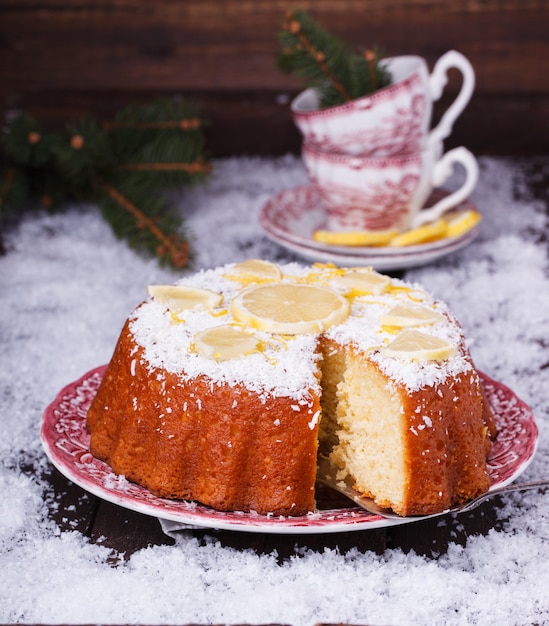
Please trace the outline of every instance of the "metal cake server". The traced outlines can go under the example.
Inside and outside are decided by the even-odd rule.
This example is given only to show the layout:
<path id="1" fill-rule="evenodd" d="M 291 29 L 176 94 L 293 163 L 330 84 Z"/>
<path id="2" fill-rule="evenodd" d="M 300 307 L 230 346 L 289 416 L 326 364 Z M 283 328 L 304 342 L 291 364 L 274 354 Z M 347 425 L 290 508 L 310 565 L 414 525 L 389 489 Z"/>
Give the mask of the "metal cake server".
<path id="1" fill-rule="evenodd" d="M 338 468 L 325 457 L 319 456 L 318 460 L 317 481 L 341 493 L 349 498 L 362 508 L 374 514 L 390 519 L 410 519 L 419 520 L 433 517 L 433 515 L 404 517 L 395 513 L 390 509 L 386 509 L 377 505 L 373 499 L 363 496 L 353 488 L 349 479 L 343 480 L 337 478 Z M 494 488 L 466 502 L 453 506 L 437 515 L 448 513 L 457 513 L 469 511 L 475 508 L 490 497 L 507 493 L 544 487 L 549 487 L 549 479 L 519 483 L 512 483 L 508 485 Z"/>

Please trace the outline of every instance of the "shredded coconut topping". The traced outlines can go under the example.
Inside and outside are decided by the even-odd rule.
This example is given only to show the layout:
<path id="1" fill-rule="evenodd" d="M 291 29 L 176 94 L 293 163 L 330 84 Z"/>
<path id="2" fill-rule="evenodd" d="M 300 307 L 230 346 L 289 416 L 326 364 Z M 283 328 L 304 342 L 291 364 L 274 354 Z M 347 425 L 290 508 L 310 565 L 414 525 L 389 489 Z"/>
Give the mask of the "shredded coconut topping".
<path id="1" fill-rule="evenodd" d="M 265 400 L 270 395 L 290 397 L 302 404 L 306 404 L 311 391 L 319 393 L 319 383 L 315 374 L 319 357 L 317 335 L 307 334 L 283 337 L 253 330 L 262 349 L 221 362 L 196 353 L 193 346 L 193 339 L 196 333 L 210 327 L 235 323 L 230 311 L 230 302 L 243 287 L 239 282 L 229 278 L 233 264 L 214 269 L 204 270 L 180 280 L 178 284 L 208 289 L 223 295 L 223 302 L 214 310 L 185 310 L 176 316 L 162 304 L 150 298 L 133 311 L 130 321 L 130 329 L 137 343 L 142 347 L 146 366 L 152 371 L 162 368 L 189 380 L 199 375 L 206 375 L 216 384 L 243 385 L 259 394 Z M 390 290 L 386 293 L 352 298 L 351 315 L 344 322 L 325 331 L 327 336 L 342 345 L 352 345 L 369 356 L 390 379 L 412 391 L 427 386 L 434 386 L 457 374 L 473 370 L 464 350 L 464 339 L 460 326 L 444 304 L 435 300 L 419 286 L 392 278 Z M 459 347 L 457 354 L 444 361 L 406 361 L 383 355 L 378 351 L 395 337 L 394 329 L 383 328 L 379 318 L 396 304 L 412 301 L 443 314 L 442 321 L 429 325 L 428 332 Z M 337 290 L 337 285 L 329 284 L 329 271 L 322 266 L 312 267 L 291 263 L 281 266 L 284 281 L 318 281 Z"/>

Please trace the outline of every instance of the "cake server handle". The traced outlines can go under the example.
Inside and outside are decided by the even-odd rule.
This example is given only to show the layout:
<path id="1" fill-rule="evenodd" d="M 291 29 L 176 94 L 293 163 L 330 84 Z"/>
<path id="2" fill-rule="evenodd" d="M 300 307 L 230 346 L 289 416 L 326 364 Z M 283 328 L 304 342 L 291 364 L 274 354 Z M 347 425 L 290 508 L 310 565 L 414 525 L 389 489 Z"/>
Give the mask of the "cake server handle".
<path id="1" fill-rule="evenodd" d="M 541 488 L 545 487 L 549 487 L 549 479 L 540 479 L 542 480 L 518 483 L 513 483 L 500 487 L 493 488 L 482 494 L 464 503 L 450 508 L 448 512 L 462 512 L 471 510 L 475 508 L 483 502 L 493 496 L 509 493 L 517 491 L 522 491 Z"/>

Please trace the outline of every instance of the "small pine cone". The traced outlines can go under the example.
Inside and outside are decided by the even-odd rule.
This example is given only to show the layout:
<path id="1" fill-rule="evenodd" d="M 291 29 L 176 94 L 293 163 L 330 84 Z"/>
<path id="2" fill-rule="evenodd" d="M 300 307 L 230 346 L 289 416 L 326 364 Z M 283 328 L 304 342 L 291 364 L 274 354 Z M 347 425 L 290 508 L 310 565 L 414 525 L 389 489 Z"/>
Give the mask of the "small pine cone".
<path id="1" fill-rule="evenodd" d="M 296 20 L 293 20 L 289 23 L 288 28 L 289 32 L 295 35 L 299 33 L 301 30 L 301 26 L 300 22 Z"/>
<path id="2" fill-rule="evenodd" d="M 70 144 L 71 148 L 75 150 L 79 150 L 83 148 L 84 144 L 84 138 L 80 135 L 75 135 L 71 137 Z"/>
<path id="3" fill-rule="evenodd" d="M 39 133 L 35 131 L 31 131 L 28 135 L 27 139 L 30 144 L 36 144 L 40 141 L 41 137 Z"/>

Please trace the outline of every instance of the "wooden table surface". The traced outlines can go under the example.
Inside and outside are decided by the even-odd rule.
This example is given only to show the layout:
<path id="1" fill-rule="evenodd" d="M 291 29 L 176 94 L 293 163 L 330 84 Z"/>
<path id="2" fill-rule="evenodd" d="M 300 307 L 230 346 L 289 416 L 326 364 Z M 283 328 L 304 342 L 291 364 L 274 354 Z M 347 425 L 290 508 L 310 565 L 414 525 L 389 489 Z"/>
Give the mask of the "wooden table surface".
<path id="1" fill-rule="evenodd" d="M 469 536 L 486 533 L 501 524 L 497 516 L 498 497 L 494 497 L 473 511 L 459 515 L 449 514 L 417 522 L 384 528 L 320 534 L 279 534 L 205 529 L 182 531 L 197 538 L 213 537 L 224 546 L 239 549 L 251 549 L 260 554 L 269 554 L 276 550 L 279 559 L 283 560 L 296 555 L 306 549 L 322 551 L 326 548 L 337 549 L 343 553 L 353 549 L 383 553 L 386 549 L 399 548 L 406 552 L 413 550 L 418 554 L 435 557 L 446 552 L 450 542 L 464 544 Z M 127 509 L 103 500 L 89 493 L 72 483 L 50 465 L 45 475 L 51 487 L 53 497 L 49 502 L 51 516 L 63 531 L 78 530 L 93 542 L 113 549 L 113 560 L 129 557 L 136 551 L 151 545 L 171 545 L 175 540 L 164 533 L 157 518 Z M 343 503 L 339 496 L 333 495 L 334 504 Z"/>

